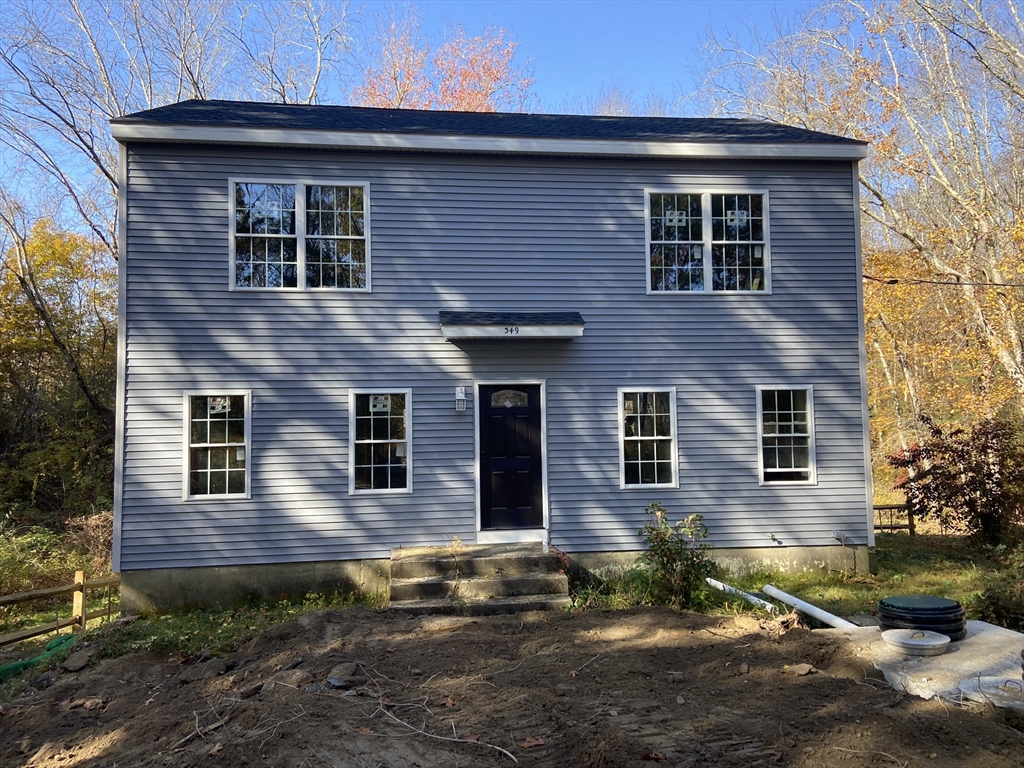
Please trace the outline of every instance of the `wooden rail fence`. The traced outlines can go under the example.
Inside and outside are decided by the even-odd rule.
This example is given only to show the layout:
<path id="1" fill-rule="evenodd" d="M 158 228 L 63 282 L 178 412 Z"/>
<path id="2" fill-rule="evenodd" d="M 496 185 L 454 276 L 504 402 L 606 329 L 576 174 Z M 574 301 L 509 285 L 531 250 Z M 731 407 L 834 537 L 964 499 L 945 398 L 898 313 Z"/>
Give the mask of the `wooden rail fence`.
<path id="1" fill-rule="evenodd" d="M 73 585 L 36 590 L 4 596 L 0 596 L 0 607 L 47 598 L 72 594 L 72 612 L 70 617 L 61 619 L 57 614 L 55 620 L 35 627 L 0 636 L 0 647 L 66 628 L 71 626 L 74 633 L 84 631 L 88 621 L 105 616 L 109 619 L 112 613 L 113 588 L 120 585 L 120 578 L 116 576 L 86 582 L 84 571 L 76 571 Z M 106 588 L 106 607 L 87 613 L 87 591 Z"/>
<path id="2" fill-rule="evenodd" d="M 907 530 L 911 536 L 916 535 L 916 527 L 913 506 L 908 503 L 895 505 L 874 505 L 875 519 L 874 526 L 875 530 L 887 531 L 900 530 Z M 905 513 L 908 523 L 897 522 L 897 513 Z"/>

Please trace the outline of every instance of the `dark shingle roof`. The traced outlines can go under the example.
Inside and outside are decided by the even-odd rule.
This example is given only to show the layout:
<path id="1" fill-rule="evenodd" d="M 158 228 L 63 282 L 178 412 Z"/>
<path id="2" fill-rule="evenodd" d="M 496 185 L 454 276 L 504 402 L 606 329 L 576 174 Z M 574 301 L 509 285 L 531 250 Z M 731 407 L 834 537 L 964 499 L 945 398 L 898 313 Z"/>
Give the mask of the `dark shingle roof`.
<path id="1" fill-rule="evenodd" d="M 578 139 L 715 143 L 809 143 L 860 144 L 864 142 L 819 132 L 750 119 L 621 117 L 508 113 L 479 113 L 388 109 L 341 106 L 274 104 L 253 102 L 189 100 L 120 117 L 110 121 L 115 125 L 182 125 L 412 134 L 551 139 Z"/>
<path id="2" fill-rule="evenodd" d="M 548 312 L 500 311 L 488 312 L 463 311 L 439 311 L 439 320 L 442 325 L 584 325 L 584 320 L 579 312 L 570 311 Z"/>

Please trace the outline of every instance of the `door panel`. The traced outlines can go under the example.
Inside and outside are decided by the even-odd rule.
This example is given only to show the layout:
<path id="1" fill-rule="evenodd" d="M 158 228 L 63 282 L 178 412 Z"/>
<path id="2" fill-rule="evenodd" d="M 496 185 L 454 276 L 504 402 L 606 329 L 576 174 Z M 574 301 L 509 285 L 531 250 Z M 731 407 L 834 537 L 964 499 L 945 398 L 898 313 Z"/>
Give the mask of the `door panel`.
<path id="1" fill-rule="evenodd" d="M 542 451 L 540 385 L 490 385 L 480 387 L 479 401 L 481 496 L 481 530 L 507 528 L 543 528 Z"/>

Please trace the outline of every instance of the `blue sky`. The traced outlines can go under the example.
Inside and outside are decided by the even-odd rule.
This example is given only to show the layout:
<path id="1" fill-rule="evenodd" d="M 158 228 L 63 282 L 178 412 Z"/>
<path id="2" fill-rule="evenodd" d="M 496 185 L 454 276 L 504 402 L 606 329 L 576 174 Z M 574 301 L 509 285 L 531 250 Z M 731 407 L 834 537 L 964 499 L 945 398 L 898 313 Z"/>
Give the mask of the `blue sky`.
<path id="1" fill-rule="evenodd" d="M 693 91 L 689 73 L 699 57 L 701 43 L 709 29 L 728 30 L 743 38 L 751 27 L 768 34 L 773 28 L 773 13 L 784 22 L 792 21 L 816 4 L 807 0 L 614 0 L 419 0 L 415 6 L 423 18 L 423 31 L 431 40 L 441 39 L 445 22 L 460 23 L 472 34 L 492 25 L 507 28 L 520 42 L 518 56 L 532 58 L 540 111 L 558 111 L 567 99 L 594 97 L 603 85 L 624 84 L 638 101 L 652 91 L 668 99 Z M 391 3 L 369 2 L 362 7 L 369 16 Z"/>

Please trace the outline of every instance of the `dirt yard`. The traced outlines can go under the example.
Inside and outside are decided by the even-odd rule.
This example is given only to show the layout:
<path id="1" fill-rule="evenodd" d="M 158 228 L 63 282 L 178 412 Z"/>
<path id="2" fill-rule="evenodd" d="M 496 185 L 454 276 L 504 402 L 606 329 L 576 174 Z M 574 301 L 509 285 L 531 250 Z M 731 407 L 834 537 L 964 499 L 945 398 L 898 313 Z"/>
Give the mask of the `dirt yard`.
<path id="1" fill-rule="evenodd" d="M 555 613 L 479 618 L 410 617 L 360 608 L 311 614 L 269 630 L 235 654 L 202 660 L 141 653 L 58 674 L 51 686 L 16 699 L 0 712 L 0 763 L 4 766 L 205 766 L 322 766 L 363 768 L 457 766 L 722 766 L 1007 768 L 1024 766 L 1024 724 L 1001 711 L 964 708 L 898 695 L 830 640 L 805 629 L 761 628 L 752 617 L 720 618 L 659 609 L 571 614 Z"/>

